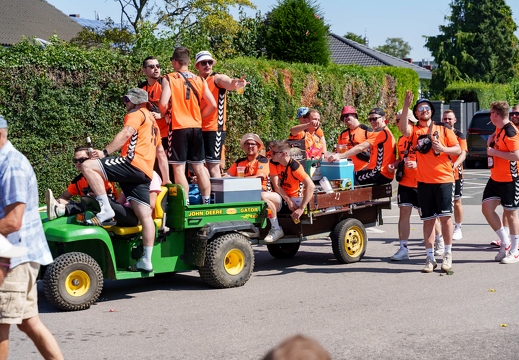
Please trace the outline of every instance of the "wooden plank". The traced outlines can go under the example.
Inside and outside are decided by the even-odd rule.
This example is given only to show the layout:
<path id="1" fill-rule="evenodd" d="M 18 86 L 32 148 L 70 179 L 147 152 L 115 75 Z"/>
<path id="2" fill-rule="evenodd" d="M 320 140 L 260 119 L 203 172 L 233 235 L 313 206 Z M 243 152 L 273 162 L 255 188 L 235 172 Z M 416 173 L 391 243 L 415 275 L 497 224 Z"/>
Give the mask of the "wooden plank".
<path id="1" fill-rule="evenodd" d="M 372 187 L 365 187 L 352 190 L 339 191 L 332 193 L 316 193 L 312 199 L 309 203 L 310 210 L 323 209 L 334 206 L 342 206 L 358 202 L 368 201 L 372 199 Z"/>

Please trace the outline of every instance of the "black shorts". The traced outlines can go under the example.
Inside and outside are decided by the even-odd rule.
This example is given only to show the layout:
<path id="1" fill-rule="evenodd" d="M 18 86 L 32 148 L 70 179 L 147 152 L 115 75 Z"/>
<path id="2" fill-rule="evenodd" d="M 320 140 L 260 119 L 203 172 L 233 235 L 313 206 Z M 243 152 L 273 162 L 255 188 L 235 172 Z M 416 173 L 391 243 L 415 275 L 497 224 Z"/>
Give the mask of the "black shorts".
<path id="1" fill-rule="evenodd" d="M 220 163 L 224 143 L 226 135 L 226 132 L 210 131 L 203 131 L 204 146 L 205 152 L 205 161 L 209 163 Z"/>
<path id="2" fill-rule="evenodd" d="M 454 200 L 458 200 L 461 199 L 463 191 L 463 179 L 457 179 L 459 180 L 455 180 L 454 199 Z"/>
<path id="3" fill-rule="evenodd" d="M 106 157 L 98 160 L 106 180 L 119 182 L 122 190 L 129 200 L 134 200 L 144 205 L 150 206 L 149 187 L 151 180 L 146 174 L 139 169 L 133 166 L 123 157 Z"/>
<path id="4" fill-rule="evenodd" d="M 500 200 L 500 203 L 505 210 L 511 210 L 511 211 L 519 209 L 519 181 L 505 182 L 499 182 L 489 179 L 483 193 L 483 202 L 490 200 Z"/>
<path id="5" fill-rule="evenodd" d="M 413 207 L 419 210 L 418 196 L 418 192 L 417 188 L 414 188 L 398 184 L 398 188 L 397 197 L 397 202 L 399 207 Z"/>
<path id="6" fill-rule="evenodd" d="M 183 164 L 187 163 L 200 164 L 204 163 L 205 154 L 204 149 L 202 132 L 201 128 L 185 128 L 187 129 L 170 130 L 168 133 L 168 148 L 167 152 L 168 162 L 171 164 Z"/>
<path id="7" fill-rule="evenodd" d="M 427 183 L 418 182 L 418 201 L 421 211 L 421 220 L 428 220 L 445 216 L 452 216 L 453 210 L 453 201 L 454 183 L 427 184 Z"/>
<path id="8" fill-rule="evenodd" d="M 355 173 L 355 185 L 367 185 L 369 184 L 374 185 L 381 185 L 391 183 L 392 179 L 387 178 L 378 171 L 371 169 L 373 170 L 361 170 Z"/>

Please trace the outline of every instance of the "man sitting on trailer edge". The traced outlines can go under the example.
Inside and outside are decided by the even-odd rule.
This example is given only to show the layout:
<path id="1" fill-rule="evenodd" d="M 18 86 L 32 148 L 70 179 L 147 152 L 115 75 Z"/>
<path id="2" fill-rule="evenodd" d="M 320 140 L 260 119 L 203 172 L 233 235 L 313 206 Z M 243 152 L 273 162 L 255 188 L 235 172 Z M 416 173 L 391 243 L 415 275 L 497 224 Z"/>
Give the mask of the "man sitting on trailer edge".
<path id="1" fill-rule="evenodd" d="M 298 222 L 306 207 L 313 195 L 315 186 L 311 178 L 305 171 L 303 166 L 297 161 L 291 158 L 289 153 L 290 147 L 288 140 L 279 140 L 272 143 L 271 148 L 272 158 L 270 162 L 270 173 L 272 184 L 274 189 L 284 200 L 281 208 L 280 213 L 290 212 L 293 220 Z"/>

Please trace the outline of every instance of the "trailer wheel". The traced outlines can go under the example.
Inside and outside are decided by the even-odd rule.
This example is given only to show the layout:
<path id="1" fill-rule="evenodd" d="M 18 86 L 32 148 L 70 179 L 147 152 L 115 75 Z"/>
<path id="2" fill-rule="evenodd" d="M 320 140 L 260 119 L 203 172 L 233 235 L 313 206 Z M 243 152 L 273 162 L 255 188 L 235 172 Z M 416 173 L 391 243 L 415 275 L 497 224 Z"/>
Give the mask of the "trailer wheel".
<path id="1" fill-rule="evenodd" d="M 267 247 L 269 252 L 274 258 L 279 259 L 286 259 L 294 257 L 298 252 L 300 245 L 300 241 L 295 243 L 273 244 L 268 244 Z"/>
<path id="2" fill-rule="evenodd" d="M 253 272 L 254 264 L 254 254 L 251 245 L 245 236 L 237 233 L 229 233 L 220 236 L 211 241 L 207 246 L 205 261 L 204 266 L 199 268 L 200 275 L 203 281 L 210 286 L 216 288 L 226 288 L 242 286 L 247 282 Z"/>
<path id="3" fill-rule="evenodd" d="M 331 234 L 332 246 L 333 252 L 337 260 L 341 263 L 351 263 L 359 261 L 364 256 L 367 246 L 367 241 L 368 241 L 365 229 L 362 223 L 356 219 L 350 218 L 342 221 L 337 224 Z"/>
<path id="4" fill-rule="evenodd" d="M 47 267 L 43 281 L 44 291 L 46 297 L 49 302 L 58 308 L 63 310 L 70 311 L 81 310 L 89 308 L 99 297 L 103 287 L 103 276 L 101 268 L 93 258 L 86 254 L 80 252 L 64 253 L 53 261 L 54 262 Z"/>

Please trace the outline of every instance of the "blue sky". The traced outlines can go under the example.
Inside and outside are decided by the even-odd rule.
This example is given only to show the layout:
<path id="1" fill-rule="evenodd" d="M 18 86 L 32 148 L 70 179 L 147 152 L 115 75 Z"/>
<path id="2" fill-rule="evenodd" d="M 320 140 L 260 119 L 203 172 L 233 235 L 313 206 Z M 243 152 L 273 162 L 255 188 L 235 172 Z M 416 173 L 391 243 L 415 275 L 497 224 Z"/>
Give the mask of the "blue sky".
<path id="1" fill-rule="evenodd" d="M 366 0 L 362 1 L 340 0 L 318 0 L 314 3 L 319 5 L 322 13 L 332 32 L 341 36 L 351 32 L 368 37 L 370 47 L 382 46 L 388 37 L 400 37 L 412 45 L 411 58 L 415 61 L 424 59 L 433 60 L 428 50 L 423 47 L 425 43 L 423 35 L 432 36 L 439 34 L 438 27 L 444 24 L 444 16 L 450 13 L 449 0 L 418 1 L 400 0 Z M 68 0 L 46 0 L 51 4 L 66 14 L 80 14 L 81 18 L 94 19 L 97 12 L 101 20 L 110 16 L 115 22 L 119 22 L 121 13 L 119 3 L 114 0 L 92 0 L 88 1 Z M 251 0 L 263 14 L 267 12 L 279 2 L 276 0 Z M 519 0 L 506 0 L 507 4 L 511 7 L 514 20 L 519 26 Z M 252 15 L 256 12 L 252 10 L 247 13 Z M 519 30 L 515 33 L 519 38 Z"/>

